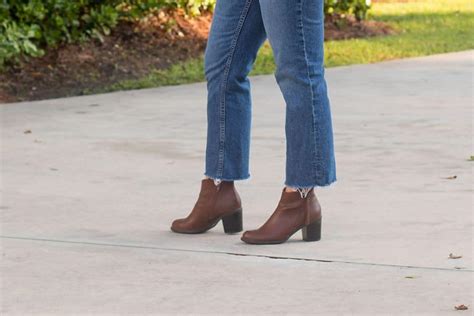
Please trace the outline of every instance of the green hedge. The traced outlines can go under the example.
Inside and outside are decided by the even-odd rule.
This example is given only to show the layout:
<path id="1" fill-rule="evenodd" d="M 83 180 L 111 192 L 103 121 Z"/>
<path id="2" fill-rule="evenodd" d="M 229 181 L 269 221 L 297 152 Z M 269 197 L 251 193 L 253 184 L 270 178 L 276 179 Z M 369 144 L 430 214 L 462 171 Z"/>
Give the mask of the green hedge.
<path id="1" fill-rule="evenodd" d="M 92 38 L 102 39 L 103 35 L 108 35 L 120 20 L 138 19 L 152 9 L 171 8 L 182 8 L 191 16 L 200 14 L 203 10 L 213 10 L 216 0 L 77 0 L 73 1 L 67 0 L 0 0 L 0 68 L 8 61 L 16 60 L 20 56 L 31 56 L 36 57 L 44 54 L 44 49 L 63 43 L 79 42 Z M 368 8 L 365 0 L 325 0 L 325 15 L 349 13 L 353 14 L 359 19 L 363 19 Z"/>

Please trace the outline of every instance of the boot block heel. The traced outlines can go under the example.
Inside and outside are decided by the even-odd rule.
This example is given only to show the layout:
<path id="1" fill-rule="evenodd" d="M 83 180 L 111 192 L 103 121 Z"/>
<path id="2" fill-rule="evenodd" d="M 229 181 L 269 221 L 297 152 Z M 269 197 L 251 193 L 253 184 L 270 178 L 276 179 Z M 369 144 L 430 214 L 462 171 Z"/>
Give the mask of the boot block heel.
<path id="1" fill-rule="evenodd" d="M 241 232 L 243 230 L 242 209 L 238 209 L 233 213 L 229 215 L 223 217 L 222 219 L 224 230 L 225 233 L 229 234 Z"/>
<path id="2" fill-rule="evenodd" d="M 321 218 L 316 221 L 302 228 L 302 233 L 304 242 L 305 241 L 319 241 L 321 238 Z"/>

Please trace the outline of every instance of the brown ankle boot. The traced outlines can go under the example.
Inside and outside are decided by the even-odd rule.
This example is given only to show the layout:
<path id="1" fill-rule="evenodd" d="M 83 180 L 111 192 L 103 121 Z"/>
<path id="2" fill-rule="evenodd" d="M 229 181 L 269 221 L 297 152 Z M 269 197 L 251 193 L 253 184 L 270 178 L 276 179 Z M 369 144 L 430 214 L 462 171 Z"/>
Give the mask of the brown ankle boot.
<path id="1" fill-rule="evenodd" d="M 212 228 L 222 219 L 225 233 L 236 233 L 242 231 L 242 209 L 240 197 L 234 186 L 234 181 L 222 181 L 216 186 L 213 179 L 208 178 L 201 181 L 201 190 L 198 199 L 189 215 L 185 218 L 174 220 L 171 227 L 171 230 L 178 233 L 186 233 L 191 234 L 198 233 L 202 233 Z"/>
<path id="2" fill-rule="evenodd" d="M 305 197 L 302 197 L 298 191 L 288 192 L 283 187 L 280 200 L 277 207 L 274 212 L 266 222 L 261 227 L 256 230 L 246 231 L 241 238 L 242 241 L 252 244 L 276 244 L 285 242 L 298 230 L 302 229 L 303 240 L 308 241 L 315 241 L 320 240 L 321 234 L 321 208 L 314 192 L 314 188 L 311 188 Z"/>

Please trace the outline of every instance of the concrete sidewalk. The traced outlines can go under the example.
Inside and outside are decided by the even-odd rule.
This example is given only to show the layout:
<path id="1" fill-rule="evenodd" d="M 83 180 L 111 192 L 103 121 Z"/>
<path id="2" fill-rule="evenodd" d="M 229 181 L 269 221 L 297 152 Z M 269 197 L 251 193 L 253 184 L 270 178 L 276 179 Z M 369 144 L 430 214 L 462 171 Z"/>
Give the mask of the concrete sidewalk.
<path id="1" fill-rule="evenodd" d="M 300 231 L 285 245 L 254 246 L 241 243 L 240 234 L 224 235 L 221 225 L 202 235 L 178 235 L 168 230 L 172 219 L 187 215 L 196 200 L 204 168 L 206 125 L 206 83 L 62 99 L 1 105 L 1 178 L 2 315 L 137 314 L 285 314 L 432 315 L 456 313 L 454 305 L 466 304 L 470 310 L 456 312 L 466 316 L 473 312 L 473 193 L 472 100 L 473 51 L 367 65 L 334 68 L 326 70 L 334 120 L 338 182 L 331 187 L 317 190 L 323 209 L 323 236 L 321 242 L 302 243 Z M 252 77 L 253 119 L 250 179 L 236 183 L 243 200 L 245 230 L 258 227 L 276 207 L 284 180 L 285 147 L 284 128 L 284 102 L 273 76 Z M 449 259 L 450 253 L 463 258 Z"/>

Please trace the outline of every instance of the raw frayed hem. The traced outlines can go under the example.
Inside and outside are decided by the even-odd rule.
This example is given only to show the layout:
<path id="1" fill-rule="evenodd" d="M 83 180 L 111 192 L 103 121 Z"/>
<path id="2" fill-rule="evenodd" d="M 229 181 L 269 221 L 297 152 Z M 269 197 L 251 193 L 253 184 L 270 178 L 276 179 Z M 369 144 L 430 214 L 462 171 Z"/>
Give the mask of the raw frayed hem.
<path id="1" fill-rule="evenodd" d="M 329 181 L 324 183 L 321 183 L 321 182 L 311 185 L 305 185 L 293 184 L 286 181 L 285 182 L 284 184 L 285 186 L 297 189 L 297 188 L 302 189 L 308 189 L 308 190 L 314 187 L 314 188 L 321 187 L 325 187 L 329 186 L 337 181 L 337 178 L 334 178 Z"/>
<path id="2" fill-rule="evenodd" d="M 285 186 L 287 187 L 295 190 L 300 193 L 301 198 L 305 198 L 311 190 L 313 187 L 302 188 L 289 186 Z"/>

